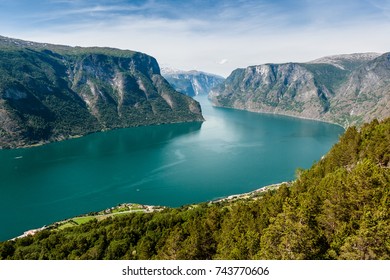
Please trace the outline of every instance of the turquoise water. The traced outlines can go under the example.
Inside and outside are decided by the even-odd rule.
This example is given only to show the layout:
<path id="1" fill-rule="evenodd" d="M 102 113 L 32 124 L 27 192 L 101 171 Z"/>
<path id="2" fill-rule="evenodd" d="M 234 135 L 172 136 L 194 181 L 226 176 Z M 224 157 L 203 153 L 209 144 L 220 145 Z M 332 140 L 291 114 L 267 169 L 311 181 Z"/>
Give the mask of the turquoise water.
<path id="1" fill-rule="evenodd" d="M 33 148 L 0 151 L 0 241 L 20 235 L 26 230 L 43 226 L 56 221 L 84 213 L 101 210 L 125 202 L 157 205 L 176 206 L 210 200 L 229 195 L 251 191 L 266 185 L 294 179 L 295 170 L 299 167 L 308 168 L 331 148 L 343 131 L 341 127 L 325 123 L 279 116 L 259 114 L 242 111 L 212 107 L 206 97 L 198 98 L 202 105 L 205 122 L 165 125 L 124 129 L 94 134 L 84 137 Z"/>

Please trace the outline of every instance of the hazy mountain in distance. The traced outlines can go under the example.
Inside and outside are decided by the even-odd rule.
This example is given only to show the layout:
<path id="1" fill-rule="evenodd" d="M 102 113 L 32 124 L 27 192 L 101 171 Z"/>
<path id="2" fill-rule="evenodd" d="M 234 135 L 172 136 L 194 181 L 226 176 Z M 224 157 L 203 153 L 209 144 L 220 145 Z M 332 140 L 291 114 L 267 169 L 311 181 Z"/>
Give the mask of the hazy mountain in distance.
<path id="1" fill-rule="evenodd" d="M 223 77 L 217 75 L 194 70 L 188 71 L 174 70 L 176 69 L 162 67 L 161 73 L 168 82 L 178 91 L 189 96 L 203 95 L 207 95 L 213 87 L 218 85 L 225 80 Z"/>

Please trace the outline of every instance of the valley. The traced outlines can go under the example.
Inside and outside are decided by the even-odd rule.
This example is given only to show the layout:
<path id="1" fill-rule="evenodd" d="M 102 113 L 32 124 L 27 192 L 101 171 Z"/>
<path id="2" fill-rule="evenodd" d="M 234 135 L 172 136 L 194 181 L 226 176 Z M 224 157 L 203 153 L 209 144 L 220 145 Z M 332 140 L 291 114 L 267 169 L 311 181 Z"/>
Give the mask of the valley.
<path id="1" fill-rule="evenodd" d="M 19 40 L 0 36 L 0 217 L 2 221 L 0 244 L 0 259 L 310 259 L 372 259 L 389 257 L 386 236 L 389 226 L 388 190 L 389 178 L 390 53 L 359 53 L 329 56 L 302 63 L 270 63 L 235 69 L 226 80 L 218 75 L 197 71 L 161 70 L 155 58 L 141 52 L 99 47 L 72 47 Z"/>
<path id="2" fill-rule="evenodd" d="M 206 96 L 200 96 L 196 99 L 201 103 L 205 122 L 170 124 L 113 130 L 32 148 L 6 150 L 0 151 L 0 175 L 2 179 L 0 211 L 5 226 L 1 229 L 0 239 L 8 239 L 20 235 L 27 230 L 36 228 L 85 213 L 97 211 L 123 203 L 133 203 L 174 207 L 222 198 L 233 194 L 246 193 L 268 185 L 293 180 L 297 167 L 308 168 L 325 154 L 344 131 L 341 127 L 325 123 L 280 116 L 259 114 L 236 110 L 212 107 Z M 17 209 L 12 216 L 6 214 L 9 209 Z"/>

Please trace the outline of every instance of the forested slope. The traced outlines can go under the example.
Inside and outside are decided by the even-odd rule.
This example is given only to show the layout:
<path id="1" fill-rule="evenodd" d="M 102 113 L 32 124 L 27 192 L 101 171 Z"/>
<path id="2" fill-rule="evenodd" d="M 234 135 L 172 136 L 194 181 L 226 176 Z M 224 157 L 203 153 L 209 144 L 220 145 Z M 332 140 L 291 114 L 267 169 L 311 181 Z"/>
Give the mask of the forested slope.
<path id="1" fill-rule="evenodd" d="M 194 100 L 175 91 L 160 74 L 160 68 L 155 58 L 142 53 L 126 50 L 92 47 L 88 48 L 54 45 L 24 41 L 0 36 L 0 149 L 24 147 L 77 137 L 100 131 L 145 125 L 185 122 L 203 122 L 200 105 Z"/>
<path id="2" fill-rule="evenodd" d="M 219 203 L 208 203 L 151 213 L 134 213 L 100 221 L 94 221 L 75 227 L 58 231 L 45 230 L 33 236 L 0 243 L 0 259 L 7 259 L 390 259 L 390 168 L 390 118 L 380 122 L 375 121 L 362 127 L 359 131 L 353 127 L 349 128 L 339 141 L 323 159 L 305 171 L 301 170 L 297 171 L 297 180 L 289 186 L 283 184 L 278 190 L 268 192 L 258 199 Z"/>

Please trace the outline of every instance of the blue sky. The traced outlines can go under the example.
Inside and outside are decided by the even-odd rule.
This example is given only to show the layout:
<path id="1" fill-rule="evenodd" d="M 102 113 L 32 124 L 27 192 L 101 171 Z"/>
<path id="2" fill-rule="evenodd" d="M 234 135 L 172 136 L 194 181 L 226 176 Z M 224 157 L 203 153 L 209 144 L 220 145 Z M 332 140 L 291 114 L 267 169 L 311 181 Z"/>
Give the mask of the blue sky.
<path id="1" fill-rule="evenodd" d="M 83 46 L 105 46 L 142 51 L 155 57 L 161 65 L 186 70 L 195 69 L 227 76 L 235 68 L 271 62 L 308 61 L 325 55 L 360 52 L 390 52 L 390 0 L 295 0 L 269 0 L 246 1 L 240 0 L 212 1 L 194 0 L 190 1 L 128 0 L 33 0 L 0 0 L 0 35 L 34 41 Z"/>

